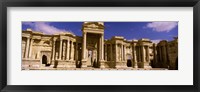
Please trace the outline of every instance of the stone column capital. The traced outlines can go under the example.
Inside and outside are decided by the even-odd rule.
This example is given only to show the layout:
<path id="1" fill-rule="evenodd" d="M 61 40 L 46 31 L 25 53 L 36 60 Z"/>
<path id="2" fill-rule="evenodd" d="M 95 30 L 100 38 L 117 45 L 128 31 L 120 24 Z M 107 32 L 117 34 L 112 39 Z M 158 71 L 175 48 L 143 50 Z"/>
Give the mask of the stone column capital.
<path id="1" fill-rule="evenodd" d="M 60 41 L 63 41 L 63 38 L 60 38 Z"/>
<path id="2" fill-rule="evenodd" d="M 53 38 L 54 43 L 56 40 L 56 38 Z"/>
<path id="3" fill-rule="evenodd" d="M 32 38 L 29 36 L 30 37 L 25 37 L 28 39 Z"/>
<path id="4" fill-rule="evenodd" d="M 86 32 L 81 32 L 85 35 L 88 33 Z"/>

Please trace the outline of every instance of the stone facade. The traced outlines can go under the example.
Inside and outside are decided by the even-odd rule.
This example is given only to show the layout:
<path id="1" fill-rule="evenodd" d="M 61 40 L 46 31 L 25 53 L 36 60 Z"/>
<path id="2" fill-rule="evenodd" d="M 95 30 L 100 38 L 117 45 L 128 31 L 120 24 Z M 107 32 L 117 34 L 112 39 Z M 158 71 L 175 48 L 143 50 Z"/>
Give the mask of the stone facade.
<path id="1" fill-rule="evenodd" d="M 155 44 L 153 44 L 154 52 L 153 51 L 154 55 L 154 59 L 153 64 L 152 66 L 156 68 L 166 68 L 176 70 L 178 69 L 178 38 L 176 37 L 175 36 L 173 41 L 168 42 L 165 40 L 160 41 L 157 45 Z"/>
<path id="2" fill-rule="evenodd" d="M 139 40 L 127 40 L 123 37 L 119 36 L 115 36 L 110 39 L 104 39 L 104 22 L 84 22 L 82 28 L 82 37 L 76 36 L 73 33 L 67 32 L 52 35 L 48 35 L 29 29 L 22 31 L 22 69 L 39 69 L 44 67 L 61 68 L 84 68 L 88 67 L 101 68 L 127 68 L 127 67 L 148 69 L 153 68 L 159 68 L 178 69 L 178 37 L 174 41 L 168 42 L 165 40 L 159 42 L 158 44 L 154 43 L 148 39 L 143 38 Z"/>

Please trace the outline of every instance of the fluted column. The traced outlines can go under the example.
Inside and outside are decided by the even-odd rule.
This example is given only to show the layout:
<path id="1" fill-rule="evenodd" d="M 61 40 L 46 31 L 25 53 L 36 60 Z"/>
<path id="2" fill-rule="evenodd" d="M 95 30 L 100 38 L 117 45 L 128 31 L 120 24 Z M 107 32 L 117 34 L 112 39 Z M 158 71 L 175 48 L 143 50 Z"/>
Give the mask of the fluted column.
<path id="1" fill-rule="evenodd" d="M 31 41 L 29 51 L 29 58 L 31 58 L 32 54 L 32 47 L 34 40 L 35 39 L 31 39 Z"/>
<path id="2" fill-rule="evenodd" d="M 55 60 L 55 40 L 53 38 L 53 49 L 52 47 L 53 51 L 52 54 L 53 52 L 52 56 L 52 60 Z"/>
<path id="3" fill-rule="evenodd" d="M 60 43 L 59 54 L 59 60 L 61 60 L 62 47 L 62 39 L 60 39 Z"/>
<path id="4" fill-rule="evenodd" d="M 30 39 L 31 38 L 27 37 L 26 48 L 25 58 L 27 59 L 28 57 L 29 43 Z"/>

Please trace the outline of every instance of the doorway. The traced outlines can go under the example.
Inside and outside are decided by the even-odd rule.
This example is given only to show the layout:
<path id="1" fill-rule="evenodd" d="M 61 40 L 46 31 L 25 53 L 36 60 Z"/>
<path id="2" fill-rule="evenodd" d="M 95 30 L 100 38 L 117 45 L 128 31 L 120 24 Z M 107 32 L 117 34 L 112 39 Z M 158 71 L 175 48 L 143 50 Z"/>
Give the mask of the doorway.
<path id="1" fill-rule="evenodd" d="M 124 55 L 127 57 L 127 61 L 126 59 L 127 63 L 127 67 L 132 67 L 132 58 L 131 54 Z"/>
<path id="2" fill-rule="evenodd" d="M 44 65 L 47 66 L 47 57 L 48 56 L 44 55 L 42 57 L 42 64 L 46 64 Z"/>
<path id="3" fill-rule="evenodd" d="M 92 67 L 93 62 L 92 61 L 93 51 L 92 50 L 88 50 L 88 58 L 87 65 L 88 67 Z"/>
<path id="4" fill-rule="evenodd" d="M 127 67 L 132 67 L 132 64 L 131 59 L 128 59 L 127 62 Z"/>

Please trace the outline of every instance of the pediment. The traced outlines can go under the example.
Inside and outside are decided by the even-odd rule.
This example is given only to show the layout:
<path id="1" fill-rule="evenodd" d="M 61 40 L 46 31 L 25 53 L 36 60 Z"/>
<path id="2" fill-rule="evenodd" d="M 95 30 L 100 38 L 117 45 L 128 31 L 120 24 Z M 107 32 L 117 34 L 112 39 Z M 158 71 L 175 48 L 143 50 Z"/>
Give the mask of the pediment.
<path id="1" fill-rule="evenodd" d="M 92 28 L 103 29 L 104 27 L 105 26 L 97 22 L 87 22 L 83 24 L 83 27 L 86 28 Z"/>

